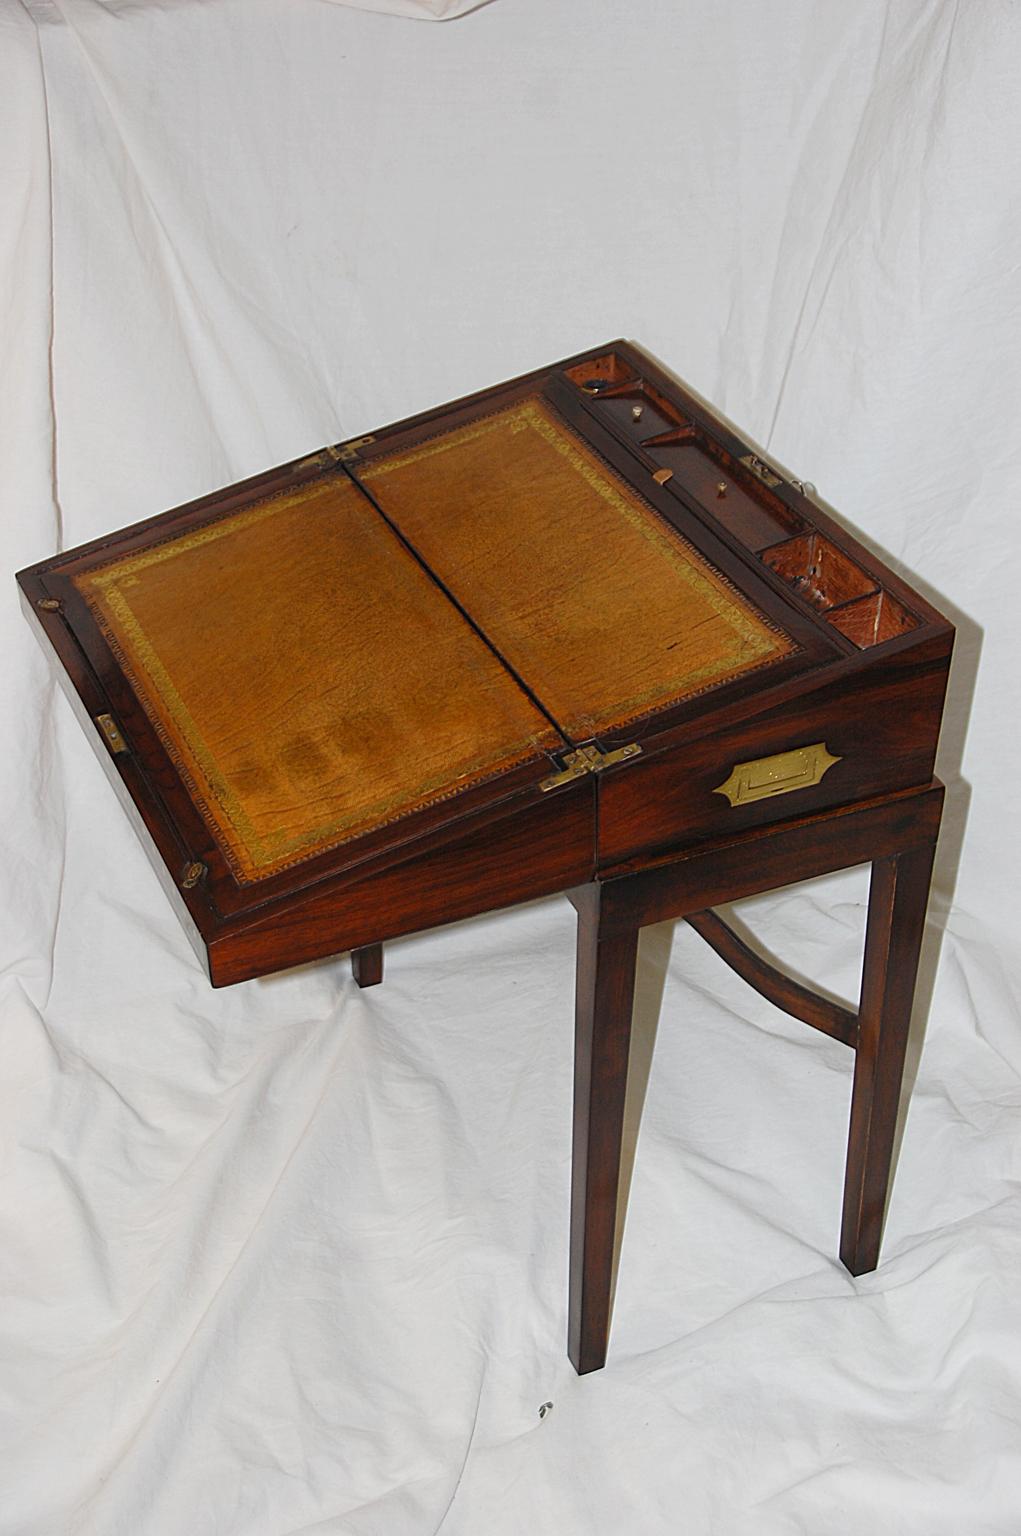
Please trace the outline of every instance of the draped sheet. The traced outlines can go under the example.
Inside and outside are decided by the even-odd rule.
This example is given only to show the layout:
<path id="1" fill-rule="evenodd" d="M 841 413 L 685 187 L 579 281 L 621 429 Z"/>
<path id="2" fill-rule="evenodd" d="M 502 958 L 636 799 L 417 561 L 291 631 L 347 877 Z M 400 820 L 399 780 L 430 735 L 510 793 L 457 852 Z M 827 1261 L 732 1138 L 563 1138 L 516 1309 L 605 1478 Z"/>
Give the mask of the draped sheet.
<path id="1" fill-rule="evenodd" d="M 4 1536 L 373 1536 L 666 1535 L 1015 1536 L 1021 1524 L 1021 980 L 1016 941 L 1019 580 L 1018 8 L 1007 3 L 634 0 L 499 0 L 438 28 L 323 1 L 0 0 L 0 492 L 3 506 L 0 995 L 0 1528 Z M 648 929 L 641 945 L 630 1115 L 633 1172 L 607 1369 L 578 1380 L 564 1355 L 574 915 L 560 898 L 392 944 L 383 986 L 359 994 L 342 959 L 213 993 L 16 606 L 14 569 L 291 457 L 623 333 L 643 342 L 851 520 L 960 626 L 939 765 L 949 798 L 925 949 L 906 1115 L 880 1270 L 854 1281 L 835 1259 L 851 1059 L 844 1047 L 783 1017 L 734 978 L 685 926 Z M 868 876 L 858 869 L 741 905 L 741 918 L 790 969 L 855 997 Z M 438 20 L 465 6 L 386 4 Z"/>

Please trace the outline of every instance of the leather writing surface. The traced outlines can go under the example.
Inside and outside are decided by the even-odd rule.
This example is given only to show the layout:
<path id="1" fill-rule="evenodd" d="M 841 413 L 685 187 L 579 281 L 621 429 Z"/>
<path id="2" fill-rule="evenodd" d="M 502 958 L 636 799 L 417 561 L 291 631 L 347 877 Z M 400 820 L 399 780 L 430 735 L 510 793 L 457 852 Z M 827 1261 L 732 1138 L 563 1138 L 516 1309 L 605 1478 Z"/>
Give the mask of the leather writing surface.
<path id="1" fill-rule="evenodd" d="M 571 738 L 583 741 L 779 660 L 794 649 L 794 642 L 773 625 L 541 401 L 535 397 L 357 468 L 358 478 Z"/>
<path id="2" fill-rule="evenodd" d="M 558 734 L 351 480 L 335 475 L 213 521 L 75 576 L 75 581 L 239 880 L 255 881 L 564 745 Z"/>
<path id="3" fill-rule="evenodd" d="M 357 471 L 383 512 L 341 471 L 189 527 L 74 575 L 76 585 L 239 882 L 256 882 L 558 750 L 769 664 L 788 654 L 794 645 L 539 400 L 533 398 L 404 451 L 384 456 Z M 385 520 L 389 517 L 419 555 L 424 568 Z"/>

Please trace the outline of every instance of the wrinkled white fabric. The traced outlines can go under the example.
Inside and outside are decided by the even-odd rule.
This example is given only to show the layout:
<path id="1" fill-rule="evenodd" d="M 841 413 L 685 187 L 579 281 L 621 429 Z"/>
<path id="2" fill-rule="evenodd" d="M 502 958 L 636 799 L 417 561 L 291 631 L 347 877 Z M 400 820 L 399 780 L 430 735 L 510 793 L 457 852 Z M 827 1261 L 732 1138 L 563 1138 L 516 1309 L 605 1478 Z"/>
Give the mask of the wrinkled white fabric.
<path id="1" fill-rule="evenodd" d="M 382 12 L 423 20 L 443 20 L 452 19 L 479 8 L 492 0 L 328 0 L 328 3 L 340 3 L 371 11 Z"/>
<path id="2" fill-rule="evenodd" d="M 1021 331 L 1017 282 L 1020 11 L 1010 4 L 722 0 L 500 0 L 451 27 L 420 27 L 319 0 L 159 4 L 0 0 L 0 414 L 3 880 L 0 914 L 0 1533 L 4 1536 L 520 1536 L 792 1536 L 1016 1536 L 1021 1524 L 1021 976 L 1016 945 Z M 632 1108 L 644 1097 L 607 1369 L 579 1381 L 565 1356 L 574 917 L 561 898 L 392 944 L 384 986 L 359 994 L 343 960 L 212 992 L 14 600 L 14 569 L 291 457 L 622 333 L 640 340 L 836 506 L 960 625 L 939 767 L 950 788 L 920 990 L 931 1000 L 878 1273 L 853 1281 L 835 1259 L 851 1059 L 844 1048 L 784 1018 L 740 984 L 686 927 L 650 929 L 641 948 Z M 860 869 L 743 905 L 745 920 L 792 969 L 854 997 L 868 878 Z"/>

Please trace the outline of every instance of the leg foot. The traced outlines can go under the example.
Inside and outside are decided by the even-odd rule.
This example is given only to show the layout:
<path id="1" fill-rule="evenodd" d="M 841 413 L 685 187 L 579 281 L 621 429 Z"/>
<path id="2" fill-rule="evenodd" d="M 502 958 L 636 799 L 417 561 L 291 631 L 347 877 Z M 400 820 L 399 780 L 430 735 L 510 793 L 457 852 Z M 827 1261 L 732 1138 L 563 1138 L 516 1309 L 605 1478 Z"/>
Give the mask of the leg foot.
<path id="1" fill-rule="evenodd" d="M 600 887 L 594 883 L 578 893 L 578 928 L 569 1318 L 569 1357 L 580 1375 L 604 1366 L 608 1342 L 625 1098 L 634 993 L 638 927 L 600 937 Z"/>
<path id="2" fill-rule="evenodd" d="M 383 977 L 383 947 L 381 943 L 374 943 L 355 950 L 351 952 L 351 961 L 353 977 L 359 987 L 364 988 L 379 984 Z"/>
<path id="3" fill-rule="evenodd" d="M 840 1258 L 853 1275 L 872 1271 L 877 1266 L 891 1167 L 905 1054 L 935 847 L 929 845 L 874 862 L 872 868 L 845 1182 Z"/>

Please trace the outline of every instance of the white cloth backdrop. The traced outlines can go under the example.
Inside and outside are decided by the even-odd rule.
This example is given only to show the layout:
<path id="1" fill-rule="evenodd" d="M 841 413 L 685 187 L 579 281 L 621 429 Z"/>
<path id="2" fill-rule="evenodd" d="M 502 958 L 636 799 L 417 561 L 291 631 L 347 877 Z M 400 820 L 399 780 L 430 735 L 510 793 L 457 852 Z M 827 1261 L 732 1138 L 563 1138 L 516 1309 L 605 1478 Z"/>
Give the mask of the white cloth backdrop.
<path id="1" fill-rule="evenodd" d="M 1016 944 L 1021 352 L 1018 281 L 1021 7 L 826 0 L 499 0 L 440 27 L 317 0 L 0 0 L 0 414 L 3 862 L 0 1118 L 0 1533 L 4 1536 L 374 1536 L 667 1533 L 689 1536 L 1016 1536 L 1021 1526 L 1021 981 Z M 359 995 L 341 961 L 213 993 L 16 608 L 14 569 L 275 463 L 621 333 L 644 342 L 919 579 L 961 628 L 941 757 L 950 803 L 924 964 L 931 1005 L 878 1273 L 854 1282 L 835 1261 L 851 1057 L 746 991 L 687 929 L 651 929 L 642 941 L 634 1099 L 647 1083 L 607 1370 L 579 1381 L 564 1356 L 574 916 L 561 898 L 393 944 L 384 987 Z M 867 877 L 859 870 L 746 905 L 746 920 L 787 963 L 854 996 Z"/>

